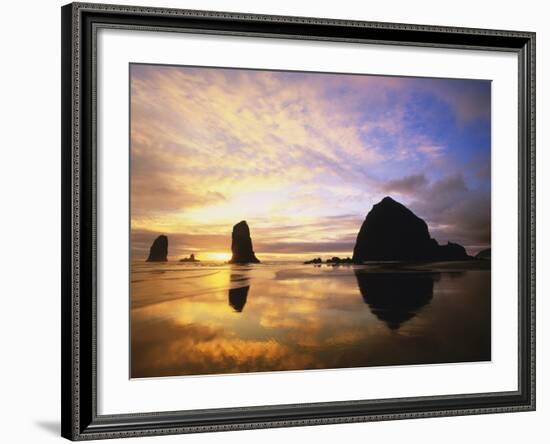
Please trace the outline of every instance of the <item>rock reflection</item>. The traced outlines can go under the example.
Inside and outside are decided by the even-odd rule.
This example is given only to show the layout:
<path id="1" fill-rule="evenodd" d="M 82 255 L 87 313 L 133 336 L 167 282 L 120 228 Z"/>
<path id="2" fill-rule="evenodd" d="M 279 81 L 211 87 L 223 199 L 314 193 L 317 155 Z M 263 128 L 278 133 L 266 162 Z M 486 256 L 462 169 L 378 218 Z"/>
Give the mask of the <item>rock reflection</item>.
<path id="1" fill-rule="evenodd" d="M 437 273 L 424 273 L 420 272 L 402 273 L 387 272 L 383 273 L 372 273 L 355 270 L 355 274 L 360 292 L 365 302 L 376 317 L 385 322 L 388 327 L 393 330 L 399 329 L 403 323 L 413 318 L 421 308 L 430 302 L 433 296 L 434 281 L 440 277 Z"/>
<path id="2" fill-rule="evenodd" d="M 242 312 L 247 300 L 247 296 L 249 291 L 250 286 L 245 286 L 247 287 L 242 287 L 229 290 L 228 298 L 229 300 L 229 305 L 237 312 Z"/>
<path id="3" fill-rule="evenodd" d="M 248 293 L 250 288 L 248 273 L 247 269 L 236 270 L 238 269 L 232 269 L 230 276 L 230 283 L 231 287 L 228 291 L 228 302 L 235 312 L 242 312 L 245 305 L 246 305 Z"/>
<path id="4" fill-rule="evenodd" d="M 214 264 L 135 264 L 136 278 L 132 280 L 131 332 L 131 378 L 256 372 L 483 361 L 491 360 L 491 275 L 487 270 L 464 270 L 438 264 L 414 269 L 374 265 L 312 268 L 300 264 L 224 265 Z M 154 273 L 159 269 L 165 270 L 164 276 Z"/>

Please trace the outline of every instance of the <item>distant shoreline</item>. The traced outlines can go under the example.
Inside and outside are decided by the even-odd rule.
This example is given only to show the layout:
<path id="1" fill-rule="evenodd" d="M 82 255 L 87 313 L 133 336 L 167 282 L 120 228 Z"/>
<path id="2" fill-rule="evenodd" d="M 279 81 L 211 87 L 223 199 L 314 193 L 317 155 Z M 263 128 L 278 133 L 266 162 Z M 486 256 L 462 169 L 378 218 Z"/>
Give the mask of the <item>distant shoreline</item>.
<path id="1" fill-rule="evenodd" d="M 303 261 L 293 260 L 281 260 L 265 261 L 259 264 L 255 263 L 247 264 L 233 264 L 226 262 L 218 261 L 180 262 L 177 258 L 163 262 L 152 263 L 141 260 L 136 260 L 132 261 L 131 265 L 144 265 L 157 267 L 163 265 L 178 266 L 182 267 L 190 265 L 197 268 L 208 266 L 225 266 L 238 267 L 247 266 L 255 268 L 265 268 L 270 266 L 285 265 L 302 266 L 306 268 L 336 268 L 340 267 L 347 268 L 354 268 L 371 267 L 378 270 L 399 271 L 407 272 L 410 271 L 449 271 L 472 270 L 491 270 L 491 260 L 472 259 L 465 261 L 367 261 L 361 264 L 349 263 L 328 263 L 324 262 L 320 264 L 304 264 Z"/>

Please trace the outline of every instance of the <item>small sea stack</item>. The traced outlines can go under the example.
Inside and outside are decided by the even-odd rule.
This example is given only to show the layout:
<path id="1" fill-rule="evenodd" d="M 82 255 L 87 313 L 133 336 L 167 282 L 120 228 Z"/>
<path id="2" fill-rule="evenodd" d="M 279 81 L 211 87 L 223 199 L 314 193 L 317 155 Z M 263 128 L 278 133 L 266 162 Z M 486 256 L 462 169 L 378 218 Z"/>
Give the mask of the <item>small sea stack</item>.
<path id="1" fill-rule="evenodd" d="M 250 234 L 250 230 L 246 221 L 243 220 L 235 225 L 232 232 L 232 242 L 231 247 L 232 253 L 232 257 L 229 263 L 237 264 L 258 263 L 261 262 L 257 259 L 253 250 L 252 241 Z"/>
<path id="2" fill-rule="evenodd" d="M 168 238 L 164 235 L 159 235 L 154 241 L 150 249 L 149 255 L 146 262 L 166 262 L 168 254 Z"/>

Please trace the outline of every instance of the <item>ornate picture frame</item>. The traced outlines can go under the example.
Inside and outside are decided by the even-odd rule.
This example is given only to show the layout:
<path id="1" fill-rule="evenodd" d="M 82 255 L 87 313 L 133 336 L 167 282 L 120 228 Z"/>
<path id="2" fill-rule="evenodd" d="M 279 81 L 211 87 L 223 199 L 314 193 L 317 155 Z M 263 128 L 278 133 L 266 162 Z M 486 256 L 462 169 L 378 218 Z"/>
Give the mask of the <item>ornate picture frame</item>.
<path id="1" fill-rule="evenodd" d="M 71 440 L 81 440 L 293 426 L 526 411 L 535 409 L 535 33 L 527 32 L 460 28 L 300 17 L 291 17 L 79 3 L 71 3 L 62 8 L 62 305 L 62 436 Z M 123 29 L 129 32 L 169 32 L 349 43 L 506 52 L 517 57 L 518 68 L 518 203 L 518 309 L 517 390 L 460 394 L 254 406 L 111 414 L 98 414 L 97 331 L 100 313 L 97 308 L 98 277 L 97 272 L 97 220 L 100 209 L 97 202 L 97 184 L 101 176 L 97 160 L 97 33 L 99 29 Z"/>

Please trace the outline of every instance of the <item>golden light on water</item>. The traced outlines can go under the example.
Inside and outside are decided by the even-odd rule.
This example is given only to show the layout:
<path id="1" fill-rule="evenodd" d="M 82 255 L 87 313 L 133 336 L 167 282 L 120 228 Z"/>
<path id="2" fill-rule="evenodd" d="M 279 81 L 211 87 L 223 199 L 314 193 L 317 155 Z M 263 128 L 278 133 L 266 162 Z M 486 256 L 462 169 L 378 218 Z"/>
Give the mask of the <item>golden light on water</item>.
<path id="1" fill-rule="evenodd" d="M 490 272 L 480 270 L 463 270 L 458 273 L 403 273 L 402 293 L 395 294 L 395 268 L 389 267 L 382 273 L 367 272 L 367 265 L 360 274 L 355 267 L 315 267 L 298 264 L 278 264 L 253 266 L 231 265 L 207 265 L 183 269 L 166 264 L 135 263 L 132 285 L 132 363 L 131 378 L 208 374 L 362 367 L 377 365 L 401 365 L 490 360 L 491 324 Z M 405 306 L 387 304 L 385 295 L 407 301 Z"/>

